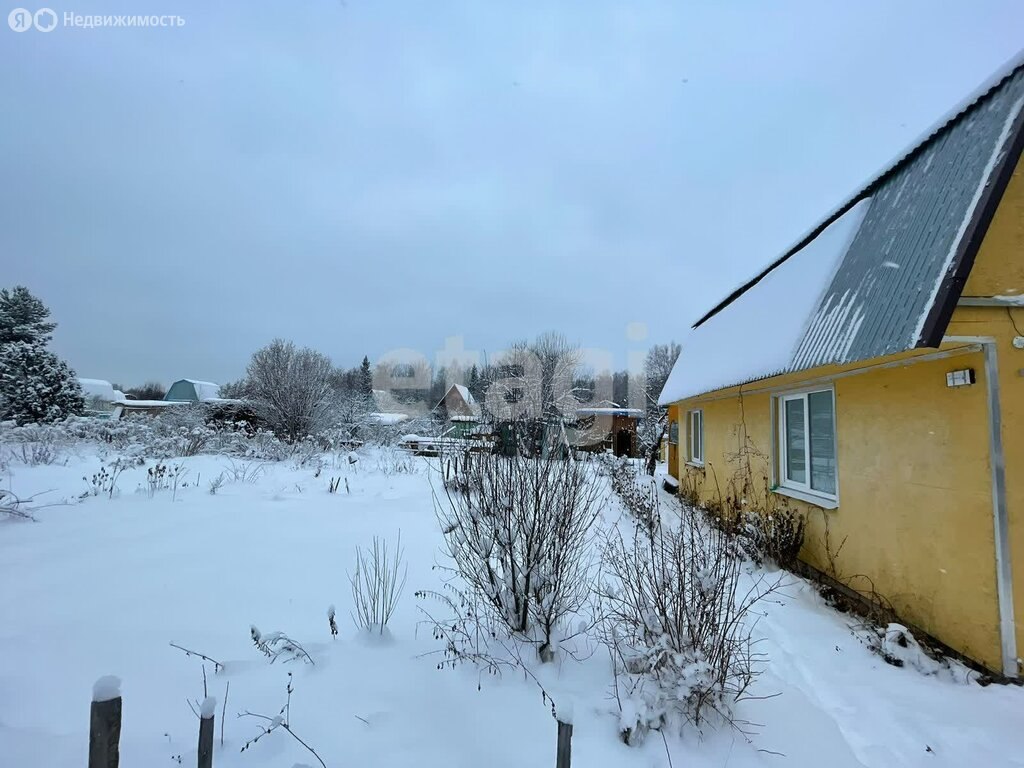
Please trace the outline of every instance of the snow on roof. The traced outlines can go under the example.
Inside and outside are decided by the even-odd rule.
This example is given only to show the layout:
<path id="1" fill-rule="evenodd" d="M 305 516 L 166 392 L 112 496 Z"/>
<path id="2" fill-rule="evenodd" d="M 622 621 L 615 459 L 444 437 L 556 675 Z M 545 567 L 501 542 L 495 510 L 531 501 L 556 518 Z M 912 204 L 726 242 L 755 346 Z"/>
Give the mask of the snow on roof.
<path id="1" fill-rule="evenodd" d="M 376 412 L 369 414 L 371 421 L 386 426 L 391 426 L 399 424 L 409 420 L 411 418 L 406 414 L 400 413 Z"/>
<path id="2" fill-rule="evenodd" d="M 893 159 L 854 188 L 856 192 L 831 209 L 817 224 L 804 232 L 778 260 L 767 267 L 765 272 L 772 270 L 779 263 L 814 239 L 818 233 L 834 219 L 842 215 L 857 202 L 872 195 L 875 187 L 921 151 L 939 134 L 954 124 L 980 101 L 1014 75 L 1024 66 L 1024 48 L 971 93 L 930 126 Z M 751 280 L 739 286 L 697 320 L 693 327 L 700 326 L 760 278 L 756 276 Z"/>
<path id="3" fill-rule="evenodd" d="M 722 388 L 741 384 L 781 373 L 788 368 L 821 296 L 857 231 L 870 203 L 870 198 L 859 202 L 829 226 L 813 241 L 775 268 L 732 303 L 728 311 L 713 315 L 684 339 L 681 351 L 659 399 L 663 405 Z"/>
<path id="4" fill-rule="evenodd" d="M 460 419 L 465 421 L 479 419 L 481 414 L 481 408 L 467 387 L 460 384 L 452 384 L 434 409 L 444 409 L 449 420 L 459 420 L 457 417 L 467 417 Z M 449 408 L 448 399 L 454 390 L 469 409 L 467 414 L 459 403 L 454 403 L 455 409 Z"/>
<path id="5" fill-rule="evenodd" d="M 131 408 L 153 408 L 176 407 L 188 406 L 189 402 L 185 401 L 149 400 L 131 400 L 124 399 L 113 401 L 115 405 Z"/>
<path id="6" fill-rule="evenodd" d="M 644 413 L 643 409 L 634 408 L 612 407 L 583 407 L 576 410 L 577 415 L 616 415 L 640 418 Z"/>
<path id="7" fill-rule="evenodd" d="M 108 402 L 113 402 L 119 398 L 116 394 L 111 382 L 104 380 L 79 377 L 78 381 L 86 399 L 99 398 Z"/>
<path id="8" fill-rule="evenodd" d="M 471 392 L 466 386 L 459 384 L 454 384 L 453 386 L 459 393 L 467 404 L 471 405 L 475 404 L 475 400 Z"/>
<path id="9" fill-rule="evenodd" d="M 219 399 L 220 385 L 212 382 L 188 379 L 183 379 L 194 386 L 198 399 L 203 401 Z"/>

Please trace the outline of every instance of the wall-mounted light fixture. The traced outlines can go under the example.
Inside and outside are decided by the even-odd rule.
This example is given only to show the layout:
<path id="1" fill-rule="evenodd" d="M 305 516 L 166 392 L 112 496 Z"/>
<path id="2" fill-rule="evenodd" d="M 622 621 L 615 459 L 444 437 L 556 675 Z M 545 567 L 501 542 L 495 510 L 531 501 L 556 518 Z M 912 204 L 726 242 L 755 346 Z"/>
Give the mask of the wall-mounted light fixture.
<path id="1" fill-rule="evenodd" d="M 968 386 L 974 384 L 976 380 L 974 369 L 964 369 L 948 372 L 947 371 L 946 378 L 947 387 L 955 387 Z"/>

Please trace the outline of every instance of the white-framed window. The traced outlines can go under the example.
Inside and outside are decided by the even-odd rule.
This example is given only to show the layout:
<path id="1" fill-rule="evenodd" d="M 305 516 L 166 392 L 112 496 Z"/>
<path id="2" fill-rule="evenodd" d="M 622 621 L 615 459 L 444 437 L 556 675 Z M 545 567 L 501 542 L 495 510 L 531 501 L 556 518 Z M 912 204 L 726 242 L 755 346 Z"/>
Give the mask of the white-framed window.
<path id="1" fill-rule="evenodd" d="M 834 390 L 828 389 L 778 395 L 779 487 L 834 501 L 838 499 L 838 482 Z"/>
<path id="2" fill-rule="evenodd" d="M 704 465 L 704 423 L 703 412 L 700 408 L 687 412 L 687 430 L 688 454 L 687 458 L 689 463 L 697 465 Z"/>

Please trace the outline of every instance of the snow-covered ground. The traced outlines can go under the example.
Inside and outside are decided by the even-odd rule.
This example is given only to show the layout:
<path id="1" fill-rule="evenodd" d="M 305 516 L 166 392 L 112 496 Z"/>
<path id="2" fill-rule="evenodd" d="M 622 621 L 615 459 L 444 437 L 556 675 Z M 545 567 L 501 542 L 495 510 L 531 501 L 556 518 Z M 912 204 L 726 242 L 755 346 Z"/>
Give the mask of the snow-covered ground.
<path id="1" fill-rule="evenodd" d="M 71 456 L 66 465 L 9 467 L 3 484 L 22 496 L 53 489 L 39 501 L 72 501 L 36 512 L 37 522 L 0 521 L 0 762 L 5 766 L 80 767 L 85 763 L 93 682 L 107 674 L 121 678 L 124 705 L 121 751 L 124 766 L 193 765 L 196 759 L 197 721 L 186 700 L 203 700 L 202 661 L 170 647 L 172 642 L 218 659 L 227 667 L 217 675 L 207 663 L 209 695 L 218 696 L 215 765 L 261 768 L 319 764 L 281 729 L 241 753 L 242 744 L 259 733 L 259 720 L 236 717 L 241 710 L 275 715 L 284 703 L 289 671 L 292 675 L 291 727 L 330 766 L 536 766 L 554 763 L 556 726 L 534 682 L 521 675 L 482 676 L 469 666 L 437 670 L 439 645 L 422 619 L 413 591 L 441 586 L 435 564 L 440 540 L 431 493 L 440 483 L 428 459 L 398 457 L 383 449 L 365 448 L 354 463 L 330 455 L 322 472 L 285 462 L 264 464 L 254 482 L 228 482 L 211 496 L 208 482 L 230 466 L 218 455 L 180 459 L 188 471 L 181 488 L 148 494 L 145 467 L 128 470 L 118 479 L 119 495 L 78 498 L 101 463 L 95 455 Z M 564 659 L 534 670 L 545 686 L 574 709 L 573 764 L 580 766 L 669 766 L 731 766 L 996 766 L 1024 764 L 1024 690 L 966 682 L 961 668 L 931 676 L 886 664 L 858 640 L 845 617 L 828 608 L 809 585 L 794 578 L 788 587 L 758 607 L 763 615 L 754 631 L 770 661 L 753 692 L 765 699 L 745 702 L 737 713 L 756 733 L 749 742 L 736 731 L 647 740 L 641 747 L 627 747 L 617 739 L 608 655 L 597 644 L 583 662 Z M 370 642 L 358 635 L 349 617 L 354 549 L 380 535 L 393 538 L 400 528 L 408 562 L 408 585 L 386 642 Z M 304 645 L 316 664 L 270 662 L 251 644 L 250 626 L 285 632 Z M 332 640 L 325 612 L 336 604 L 340 636 Z M 231 682 L 222 748 L 220 717 L 226 683 Z M 327 493 L 330 477 L 346 478 L 337 494 Z"/>

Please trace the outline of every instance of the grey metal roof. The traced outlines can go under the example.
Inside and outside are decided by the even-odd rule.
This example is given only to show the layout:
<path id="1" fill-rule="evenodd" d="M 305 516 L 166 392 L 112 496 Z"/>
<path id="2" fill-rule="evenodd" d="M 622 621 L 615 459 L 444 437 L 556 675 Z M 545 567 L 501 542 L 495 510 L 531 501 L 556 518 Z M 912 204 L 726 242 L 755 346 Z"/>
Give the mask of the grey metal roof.
<path id="1" fill-rule="evenodd" d="M 796 371 L 831 363 L 849 363 L 925 346 L 939 345 L 980 245 L 1024 145 L 1024 61 L 1019 56 L 968 102 L 822 222 L 785 254 L 700 319 L 695 328 L 720 312 L 727 312 L 731 303 L 813 239 L 860 200 L 871 198 L 867 212 L 808 322 L 788 370 Z"/>

